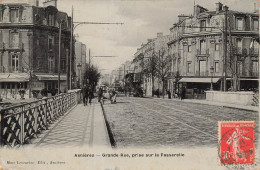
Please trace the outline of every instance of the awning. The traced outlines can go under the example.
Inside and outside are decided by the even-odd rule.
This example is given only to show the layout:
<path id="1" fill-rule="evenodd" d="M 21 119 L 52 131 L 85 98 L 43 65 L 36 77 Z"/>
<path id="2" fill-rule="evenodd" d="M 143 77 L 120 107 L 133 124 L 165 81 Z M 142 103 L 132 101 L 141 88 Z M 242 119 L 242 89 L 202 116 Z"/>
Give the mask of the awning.
<path id="1" fill-rule="evenodd" d="M 256 79 L 250 78 L 237 78 L 240 80 L 247 81 L 245 80 L 250 81 L 259 81 L 259 79 L 255 78 Z M 232 78 L 228 78 L 225 80 L 232 80 Z"/>
<path id="2" fill-rule="evenodd" d="M 211 83 L 211 78 L 183 78 L 178 82 L 184 83 L 185 82 L 200 83 Z M 212 82 L 215 83 L 219 81 L 221 79 L 219 78 L 212 78 Z"/>
<path id="3" fill-rule="evenodd" d="M 58 75 L 54 75 L 44 74 L 36 74 L 37 78 L 41 81 L 50 80 L 57 80 L 58 82 Z M 60 75 L 60 80 L 62 81 L 66 81 L 67 77 L 66 75 Z"/>
<path id="4" fill-rule="evenodd" d="M 29 80 L 29 74 L 25 73 L 0 73 L 0 82 L 28 82 Z"/>

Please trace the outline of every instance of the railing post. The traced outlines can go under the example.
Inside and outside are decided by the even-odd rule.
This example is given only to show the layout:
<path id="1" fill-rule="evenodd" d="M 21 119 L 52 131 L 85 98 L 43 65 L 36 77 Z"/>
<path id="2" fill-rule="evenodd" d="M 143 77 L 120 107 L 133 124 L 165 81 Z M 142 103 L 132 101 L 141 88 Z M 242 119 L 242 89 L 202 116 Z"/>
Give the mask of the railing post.
<path id="1" fill-rule="evenodd" d="M 0 146 L 1 148 L 4 144 L 3 140 L 3 136 L 4 122 L 3 124 L 4 116 L 4 112 L 2 111 L 0 111 Z"/>
<path id="2" fill-rule="evenodd" d="M 44 107 L 43 105 L 43 111 L 44 113 L 43 112 L 44 116 L 44 124 L 46 129 L 48 129 L 47 120 L 47 99 L 44 99 L 43 102 Z"/>
<path id="3" fill-rule="evenodd" d="M 25 109 L 23 105 L 21 110 L 22 110 L 20 117 L 19 124 L 20 122 L 20 131 L 21 129 L 19 139 L 22 145 L 24 142 L 24 115 L 25 111 L 24 113 Z"/>

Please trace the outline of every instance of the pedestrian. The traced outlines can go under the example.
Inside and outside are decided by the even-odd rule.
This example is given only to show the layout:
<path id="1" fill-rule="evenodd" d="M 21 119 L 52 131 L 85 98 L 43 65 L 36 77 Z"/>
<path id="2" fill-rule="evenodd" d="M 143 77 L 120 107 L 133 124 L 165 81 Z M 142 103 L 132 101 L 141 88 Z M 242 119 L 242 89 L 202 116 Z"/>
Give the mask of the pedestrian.
<path id="1" fill-rule="evenodd" d="M 84 106 L 86 106 L 88 102 L 89 92 L 88 88 L 85 84 L 82 90 L 83 102 Z"/>
<path id="2" fill-rule="evenodd" d="M 170 90 L 167 90 L 168 98 L 169 99 L 171 99 L 171 94 Z"/>
<path id="3" fill-rule="evenodd" d="M 184 87 L 181 91 L 181 99 L 182 101 L 185 97 L 185 91 Z"/>
<path id="4" fill-rule="evenodd" d="M 103 100 L 103 91 L 101 87 L 100 86 L 98 93 L 98 102 L 102 102 L 100 101 Z"/>
<path id="5" fill-rule="evenodd" d="M 89 88 L 89 97 L 88 95 L 89 99 L 89 103 L 91 104 L 92 100 L 94 97 L 93 89 L 91 88 Z"/>

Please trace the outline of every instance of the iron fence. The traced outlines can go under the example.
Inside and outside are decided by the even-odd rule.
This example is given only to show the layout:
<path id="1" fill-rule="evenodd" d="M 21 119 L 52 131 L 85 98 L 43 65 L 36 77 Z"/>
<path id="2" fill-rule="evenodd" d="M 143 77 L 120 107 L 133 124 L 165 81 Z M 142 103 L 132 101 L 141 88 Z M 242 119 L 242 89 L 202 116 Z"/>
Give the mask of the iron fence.
<path id="1" fill-rule="evenodd" d="M 67 111 L 78 103 L 80 99 L 80 90 L 74 91 L 69 93 L 57 95 L 57 96 L 47 98 L 28 103 L 18 105 L 2 109 L 0 112 L 1 116 L 0 122 L 1 126 L 0 132 L 1 136 L 0 145 L 3 147 L 18 147 L 24 144 L 29 144 L 32 138 L 37 138 L 39 134 L 43 131 L 48 129 L 53 122 L 65 114 Z"/>

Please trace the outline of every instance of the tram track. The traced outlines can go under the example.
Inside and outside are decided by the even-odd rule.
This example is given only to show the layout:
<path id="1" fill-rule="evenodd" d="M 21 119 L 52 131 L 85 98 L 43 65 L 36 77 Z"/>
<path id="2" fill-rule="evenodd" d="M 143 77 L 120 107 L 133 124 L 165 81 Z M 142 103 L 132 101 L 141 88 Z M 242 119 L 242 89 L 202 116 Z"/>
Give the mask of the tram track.
<path id="1" fill-rule="evenodd" d="M 188 124 L 183 121 L 181 121 L 176 118 L 174 118 L 171 116 L 166 115 L 161 113 L 161 111 L 155 110 L 150 108 L 138 103 L 134 102 L 130 100 L 128 100 L 129 102 L 144 108 L 147 110 L 154 112 L 161 116 L 162 116 L 168 120 L 168 121 L 171 120 L 169 123 L 171 123 L 171 121 L 175 121 L 187 127 L 191 128 L 191 129 L 203 134 L 213 139 L 217 139 L 217 137 L 211 134 L 201 130 L 194 126 Z M 188 112 L 182 111 L 186 113 Z M 177 110 L 180 111 L 182 110 Z M 157 103 L 156 105 L 158 105 Z"/>

